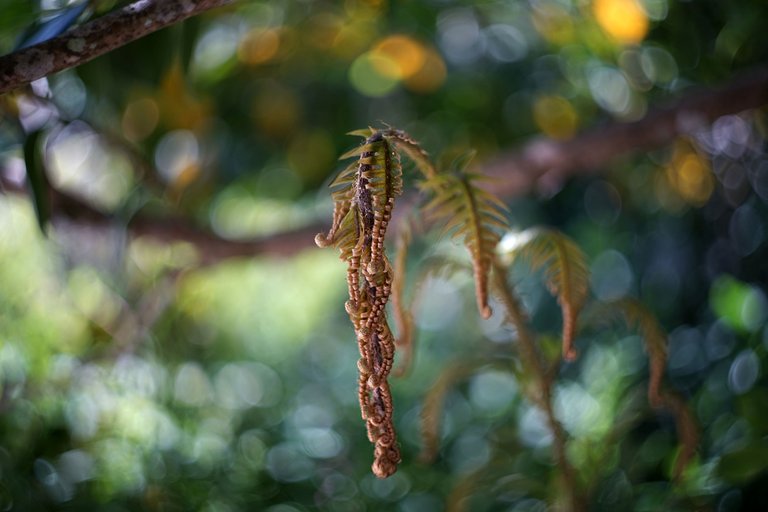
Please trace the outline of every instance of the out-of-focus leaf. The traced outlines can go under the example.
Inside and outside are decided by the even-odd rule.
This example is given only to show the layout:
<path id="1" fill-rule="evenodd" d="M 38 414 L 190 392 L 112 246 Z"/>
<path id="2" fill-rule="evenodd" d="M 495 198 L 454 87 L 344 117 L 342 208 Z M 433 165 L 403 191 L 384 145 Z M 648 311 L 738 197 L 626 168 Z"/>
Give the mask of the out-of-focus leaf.
<path id="1" fill-rule="evenodd" d="M 30 188 L 38 223 L 42 232 L 45 233 L 45 227 L 50 218 L 51 209 L 48 191 L 49 185 L 46 175 L 42 153 L 41 143 L 43 131 L 35 131 L 26 138 L 24 145 L 24 155 L 26 167 L 27 183 Z"/>
<path id="2" fill-rule="evenodd" d="M 746 483 L 768 468 L 768 442 L 764 440 L 758 440 L 752 442 L 743 448 L 726 454 L 721 459 L 718 467 L 718 471 L 721 477 L 730 482 L 737 485 L 741 485 Z"/>

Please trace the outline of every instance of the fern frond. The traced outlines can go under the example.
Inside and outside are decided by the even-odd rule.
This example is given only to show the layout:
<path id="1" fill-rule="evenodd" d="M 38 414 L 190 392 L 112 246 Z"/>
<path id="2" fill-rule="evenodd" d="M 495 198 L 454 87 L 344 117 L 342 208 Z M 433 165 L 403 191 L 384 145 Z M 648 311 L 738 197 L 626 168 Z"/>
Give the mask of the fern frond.
<path id="1" fill-rule="evenodd" d="M 402 173 L 399 158 L 388 139 L 379 131 L 368 129 L 352 133 L 365 137 L 364 143 L 342 156 L 358 158 L 338 174 L 331 184 L 334 209 L 332 227 L 327 235 L 316 235 L 316 243 L 321 246 L 333 245 L 339 249 L 341 259 L 347 261 L 347 281 L 349 297 L 345 307 L 355 330 L 360 355 L 358 393 L 362 416 L 365 421 L 369 439 L 374 445 L 373 473 L 382 479 L 395 473 L 400 457 L 393 421 L 392 397 L 387 379 L 392 370 L 395 348 L 395 341 L 387 322 L 385 308 L 391 294 L 393 271 L 384 250 L 384 240 L 394 205 L 394 198 L 402 192 Z"/>
<path id="2" fill-rule="evenodd" d="M 573 346 L 578 315 L 586 301 L 588 290 L 589 273 L 584 253 L 572 240 L 561 233 L 550 229 L 532 229 L 519 234 L 513 238 L 506 238 L 500 246 L 501 260 L 510 265 L 516 260 L 521 259 L 528 262 L 533 271 L 543 270 L 546 286 L 557 299 L 563 315 L 563 357 L 569 361 L 575 360 L 577 354 Z"/>
<path id="3" fill-rule="evenodd" d="M 700 432 L 691 409 L 684 399 L 676 393 L 669 391 L 663 391 L 661 397 L 664 407 L 670 411 L 675 419 L 675 424 L 680 445 L 680 448 L 674 466 L 672 475 L 674 480 L 678 481 L 682 476 L 683 472 L 695 454 L 699 443 Z"/>
<path id="4" fill-rule="evenodd" d="M 649 373 L 648 396 L 649 403 L 656 408 L 662 405 L 662 382 L 667 360 L 667 334 L 659 324 L 655 316 L 641 303 L 634 299 L 626 298 L 608 303 L 601 310 L 609 314 L 619 315 L 624 321 L 628 329 L 638 331 L 644 342 L 649 359 Z"/>
<path id="5" fill-rule="evenodd" d="M 315 243 L 320 247 L 327 247 L 331 245 L 335 245 L 335 241 L 342 222 L 347 215 L 351 207 L 355 192 L 354 185 L 356 180 L 357 164 L 353 162 L 340 172 L 328 186 L 333 189 L 331 196 L 334 202 L 334 209 L 331 227 L 327 235 L 320 233 L 315 236 Z"/>
<path id="6" fill-rule="evenodd" d="M 365 138 L 367 138 L 371 136 L 376 131 L 373 127 L 370 127 L 366 128 L 355 130 L 348 132 L 347 131 L 347 135 L 358 136 Z"/>
<path id="7" fill-rule="evenodd" d="M 506 229 L 507 225 L 504 206 L 489 193 L 475 186 L 474 182 L 479 178 L 475 174 L 442 174 L 436 175 L 422 183 L 421 187 L 435 196 L 423 209 L 432 220 L 445 223 L 444 232 L 451 233 L 453 237 L 461 237 L 470 253 L 473 264 L 477 304 L 482 317 L 487 318 L 492 314 L 488 302 L 488 275 L 490 271 L 496 247 L 500 239 L 499 230 Z"/>
<path id="8" fill-rule="evenodd" d="M 673 478 L 677 480 L 696 452 L 700 435 L 694 416 L 685 400 L 679 394 L 664 388 L 663 379 L 667 361 L 667 334 L 653 314 L 641 303 L 635 299 L 625 298 L 608 304 L 598 310 L 601 314 L 607 312 L 609 319 L 611 314 L 620 316 L 630 330 L 637 330 L 643 339 L 649 359 L 648 401 L 654 408 L 665 408 L 673 415 L 680 444 L 680 448 L 673 471 Z"/>
<path id="9" fill-rule="evenodd" d="M 428 153 L 412 138 L 405 131 L 389 128 L 383 132 L 383 135 L 391 141 L 397 149 L 403 152 L 416 166 L 427 179 L 437 174 L 437 170 L 429 157 Z"/>
<path id="10" fill-rule="evenodd" d="M 359 237 L 359 231 L 360 215 L 357 205 L 351 205 L 349 210 L 344 218 L 340 223 L 334 237 L 333 244 L 340 252 L 340 259 L 349 261 L 354 250 L 360 242 Z"/>

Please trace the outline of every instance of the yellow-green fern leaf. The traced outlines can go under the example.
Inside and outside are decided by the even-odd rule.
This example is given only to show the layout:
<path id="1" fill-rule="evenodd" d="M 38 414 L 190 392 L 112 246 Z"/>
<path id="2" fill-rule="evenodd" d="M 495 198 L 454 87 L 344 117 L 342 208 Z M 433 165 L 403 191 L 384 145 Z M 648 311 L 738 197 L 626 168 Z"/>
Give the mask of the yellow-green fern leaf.
<path id="1" fill-rule="evenodd" d="M 577 354 L 573 346 L 576 328 L 577 317 L 587 299 L 589 275 L 585 254 L 572 240 L 560 232 L 548 229 L 531 229 L 513 236 L 507 236 L 499 246 L 499 250 L 502 261 L 511 265 L 513 261 L 520 259 L 527 261 L 534 271 L 542 270 L 547 287 L 557 299 L 563 315 L 563 357 L 569 361 L 575 359 Z"/>
<path id="2" fill-rule="evenodd" d="M 428 154 L 419 144 L 404 131 L 389 128 L 383 132 L 384 136 L 392 142 L 396 148 L 408 157 L 422 173 L 427 178 L 434 176 L 437 171 Z"/>
<path id="3" fill-rule="evenodd" d="M 369 128 L 360 129 L 347 132 L 348 135 L 359 136 L 365 138 L 367 138 L 371 136 L 376 130 L 371 127 L 367 127 Z"/>
<path id="4" fill-rule="evenodd" d="M 473 264 L 478 309 L 484 318 L 490 317 L 491 310 L 488 304 L 488 277 L 492 264 L 496 247 L 500 239 L 499 231 L 507 228 L 504 205 L 489 193 L 479 188 L 474 184 L 481 176 L 461 173 L 436 175 L 422 183 L 421 187 L 435 196 L 424 208 L 427 214 L 434 221 L 444 223 L 444 231 L 463 239 L 470 253 Z"/>
<path id="5" fill-rule="evenodd" d="M 320 247 L 326 247 L 335 244 L 335 240 L 338 235 L 338 231 L 343 220 L 347 215 L 351 207 L 355 191 L 355 186 L 358 165 L 357 162 L 353 162 L 340 172 L 334 179 L 329 186 L 332 190 L 331 196 L 334 202 L 334 209 L 331 227 L 327 235 L 322 233 L 317 234 L 315 238 L 315 243 Z"/>

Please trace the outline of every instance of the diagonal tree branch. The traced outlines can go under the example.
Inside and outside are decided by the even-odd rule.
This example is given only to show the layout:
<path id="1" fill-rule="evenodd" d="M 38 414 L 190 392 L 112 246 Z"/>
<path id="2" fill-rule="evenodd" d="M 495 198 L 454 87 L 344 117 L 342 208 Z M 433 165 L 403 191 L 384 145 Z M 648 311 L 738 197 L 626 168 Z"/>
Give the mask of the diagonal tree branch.
<path id="1" fill-rule="evenodd" d="M 86 227 L 89 232 L 96 234 L 117 228 L 125 229 L 132 238 L 144 236 L 163 242 L 186 242 L 199 249 L 200 265 L 210 265 L 227 259 L 252 257 L 256 255 L 285 256 L 292 255 L 313 245 L 314 235 L 320 231 L 327 230 L 329 226 L 320 223 L 263 237 L 246 240 L 237 240 L 224 238 L 209 230 L 194 224 L 189 219 L 178 217 L 164 217 L 148 216 L 140 213 L 130 219 L 126 226 L 125 221 L 95 209 L 83 201 L 52 187 L 48 191 L 52 214 L 51 222 L 54 227 L 66 230 L 75 227 Z M 27 187 L 7 178 L 0 168 L 0 191 L 6 194 L 28 194 Z"/>
<path id="2" fill-rule="evenodd" d="M 763 66 L 737 77 L 729 83 L 714 89 L 701 89 L 688 93 L 675 103 L 653 110 L 641 120 L 631 123 L 610 123 L 585 132 L 567 141 L 536 139 L 517 149 L 509 151 L 483 166 L 483 172 L 499 178 L 493 182 L 493 192 L 507 199 L 519 197 L 537 188 L 543 180 L 561 181 L 572 175 L 600 170 L 619 157 L 639 151 L 662 147 L 681 135 L 690 134 L 707 127 L 720 116 L 734 114 L 768 104 L 768 66 Z M 228 258 L 249 257 L 259 254 L 285 256 L 314 246 L 313 238 L 316 233 L 327 230 L 327 226 L 319 223 L 297 230 L 248 241 L 228 240 L 180 218 L 154 218 L 138 216 L 126 226 L 132 236 L 144 235 L 167 241 L 187 241 L 199 249 L 203 263 L 210 264 Z M 52 202 L 54 222 L 73 222 L 99 228 L 114 226 L 115 220 L 71 197 L 54 190 L 56 196 Z M 25 192 L 23 188 L 4 178 L 0 168 L 0 183 L 7 192 Z M 410 202 L 404 197 L 399 204 Z"/>
<path id="3" fill-rule="evenodd" d="M 214 8 L 233 3 L 234 0 L 137 0 L 124 7 L 76 27 L 62 35 L 31 47 L 0 57 L 0 94 L 7 92 L 53 73 L 85 63 L 99 56 L 165 27 Z"/>
<path id="4" fill-rule="evenodd" d="M 713 89 L 693 87 L 682 92 L 682 96 L 672 104 L 652 110 L 643 119 L 628 123 L 611 122 L 586 131 L 568 140 L 534 139 L 522 147 L 499 155 L 484 166 L 483 172 L 496 178 L 493 191 L 504 198 L 523 195 L 539 185 L 543 188 L 558 188 L 564 179 L 573 174 L 598 171 L 617 157 L 635 152 L 661 147 L 671 142 L 678 136 L 695 134 L 699 130 L 707 128 L 718 117 L 760 107 L 768 103 L 768 65 L 764 64 L 734 77 L 730 82 Z"/>

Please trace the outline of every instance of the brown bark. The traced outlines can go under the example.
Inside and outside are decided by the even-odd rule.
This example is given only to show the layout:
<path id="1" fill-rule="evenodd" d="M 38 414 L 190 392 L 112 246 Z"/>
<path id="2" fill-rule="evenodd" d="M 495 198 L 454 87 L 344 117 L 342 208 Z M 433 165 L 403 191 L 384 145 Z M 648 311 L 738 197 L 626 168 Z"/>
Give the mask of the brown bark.
<path id="1" fill-rule="evenodd" d="M 62 70 L 77 66 L 160 29 L 211 9 L 232 3 L 235 0 L 138 0 L 122 8 L 80 25 L 57 37 L 25 49 L 0 57 L 0 94 L 10 91 L 33 81 Z"/>
<path id="2" fill-rule="evenodd" d="M 641 120 L 630 123 L 609 123 L 582 133 L 569 140 L 534 139 L 518 149 L 505 152 L 484 166 L 484 172 L 498 178 L 493 184 L 493 192 L 506 199 L 522 196 L 537 188 L 542 181 L 559 183 L 571 175 L 600 170 L 619 157 L 639 151 L 661 147 L 670 143 L 677 137 L 706 127 L 722 115 L 734 114 L 768 104 L 768 66 L 763 66 L 738 76 L 727 84 L 715 89 L 698 89 L 686 94 L 675 103 L 652 111 Z M 313 235 L 328 230 L 326 225 L 318 223 L 299 230 L 282 233 L 252 241 L 236 241 L 224 239 L 209 231 L 193 225 L 184 219 L 164 219 L 137 217 L 127 227 L 134 236 L 145 235 L 162 240 L 188 241 L 199 248 L 204 262 L 211 263 L 233 257 L 248 257 L 260 254 L 284 256 L 314 246 Z M 59 194 L 64 203 L 54 204 L 53 221 L 58 217 L 88 224 L 107 225 L 112 222 L 109 218 L 73 199 Z M 405 197 L 400 200 L 401 205 L 409 201 Z M 6 188 L 13 189 L 13 184 L 5 183 Z M 207 3 L 225 4 L 222 0 Z"/>
<path id="3" fill-rule="evenodd" d="M 689 135 L 708 126 L 720 116 L 734 114 L 768 104 L 768 66 L 764 65 L 738 75 L 728 83 L 714 89 L 692 88 L 682 92 L 680 99 L 669 105 L 650 111 L 643 119 L 628 123 L 611 122 L 586 131 L 568 140 L 534 139 L 522 147 L 499 155 L 484 166 L 484 172 L 499 179 L 494 182 L 493 191 L 503 197 L 513 197 L 523 195 L 539 185 L 543 188 L 557 188 L 566 177 L 573 174 L 600 170 L 617 157 L 636 152 L 661 147 L 668 144 L 681 135 Z"/>

